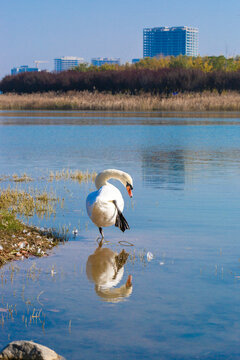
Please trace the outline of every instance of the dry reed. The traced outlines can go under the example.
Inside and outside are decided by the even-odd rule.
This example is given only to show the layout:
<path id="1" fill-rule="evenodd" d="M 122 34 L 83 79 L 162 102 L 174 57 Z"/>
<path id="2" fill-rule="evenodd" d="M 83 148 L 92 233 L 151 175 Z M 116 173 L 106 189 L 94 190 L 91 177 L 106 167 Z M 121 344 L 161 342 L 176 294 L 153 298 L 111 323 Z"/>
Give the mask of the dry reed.
<path id="1" fill-rule="evenodd" d="M 16 174 L 13 174 L 12 176 L 12 180 L 15 182 L 29 182 L 33 181 L 33 179 L 25 173 L 21 175 L 20 176 Z"/>
<path id="2" fill-rule="evenodd" d="M 83 91 L 84 92 L 71 92 L 59 94 L 53 92 L 38 94 L 24 94 L 20 95 L 14 94 L 0 94 L 0 110 L 88 110 L 139 111 L 240 111 L 240 94 L 237 92 L 223 92 L 221 95 L 216 92 L 191 93 L 174 95 L 167 97 L 156 95 L 147 94 L 147 93 L 138 95 L 120 94 L 113 95 L 108 93 L 103 93 Z"/>
<path id="3" fill-rule="evenodd" d="M 29 192 L 16 188 L 12 188 L 8 187 L 7 189 L 0 189 L 0 210 L 10 211 L 16 214 L 27 217 L 32 216 L 35 214 L 41 218 L 45 217 L 49 217 L 55 214 L 56 203 L 60 201 L 58 200 L 54 194 L 45 192 L 47 191 L 40 192 L 37 190 L 30 190 Z"/>
<path id="4" fill-rule="evenodd" d="M 79 183 L 80 184 L 84 182 L 86 183 L 90 181 L 94 183 L 97 173 L 93 171 L 94 172 L 75 170 L 74 171 L 67 169 L 61 169 L 63 170 L 55 171 L 49 171 L 49 176 L 50 177 L 46 178 L 42 176 L 40 180 L 46 180 L 51 182 L 54 180 L 58 181 L 61 180 L 67 180 L 78 181 Z M 24 174 L 2 175 L 0 177 L 0 182 L 4 182 L 4 181 L 20 183 L 21 182 L 31 182 L 35 180 L 32 176 L 30 176 L 25 173 Z"/>
<path id="5" fill-rule="evenodd" d="M 91 181 L 94 182 L 95 179 L 97 174 L 94 172 L 91 173 L 87 171 L 85 172 L 78 170 L 72 171 L 68 169 L 62 169 L 64 170 L 54 172 L 50 170 L 49 181 L 57 180 L 69 180 L 78 181 L 79 183 Z"/>

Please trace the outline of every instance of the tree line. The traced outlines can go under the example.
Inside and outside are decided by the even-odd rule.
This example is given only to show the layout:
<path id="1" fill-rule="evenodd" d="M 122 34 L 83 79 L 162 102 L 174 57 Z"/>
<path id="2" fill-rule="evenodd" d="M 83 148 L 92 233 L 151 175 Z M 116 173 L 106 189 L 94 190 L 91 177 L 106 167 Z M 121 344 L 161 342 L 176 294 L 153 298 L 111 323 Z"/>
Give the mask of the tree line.
<path id="1" fill-rule="evenodd" d="M 176 57 L 172 56 L 162 57 L 164 56 L 159 56 L 152 58 L 147 57 L 147 58 L 140 59 L 140 61 L 134 64 L 127 63 L 123 65 L 109 64 L 104 64 L 99 67 L 91 65 L 87 63 L 80 64 L 74 69 L 81 72 L 90 71 L 122 70 L 133 69 L 145 69 L 156 70 L 164 68 L 176 68 L 193 69 L 197 69 L 201 70 L 205 72 L 218 71 L 240 71 L 240 58 L 239 56 L 227 58 L 222 55 L 218 56 L 205 56 L 203 57 L 199 56 L 195 57 L 180 55 Z"/>
<path id="2" fill-rule="evenodd" d="M 0 83 L 0 90 L 4 93 L 30 93 L 54 91 L 55 92 L 80 91 L 95 91 L 104 92 L 138 94 L 144 92 L 155 94 L 163 94 L 168 95 L 174 93 L 213 91 L 215 90 L 219 93 L 225 90 L 231 90 L 240 91 L 240 70 L 232 71 L 219 70 L 206 72 L 200 69 L 193 68 L 175 67 L 153 69 L 145 68 L 128 67 L 116 70 L 109 69 L 95 71 L 91 70 L 87 71 L 78 71 L 74 70 L 57 73 L 41 72 L 35 72 L 23 73 L 16 75 L 4 77 Z"/>

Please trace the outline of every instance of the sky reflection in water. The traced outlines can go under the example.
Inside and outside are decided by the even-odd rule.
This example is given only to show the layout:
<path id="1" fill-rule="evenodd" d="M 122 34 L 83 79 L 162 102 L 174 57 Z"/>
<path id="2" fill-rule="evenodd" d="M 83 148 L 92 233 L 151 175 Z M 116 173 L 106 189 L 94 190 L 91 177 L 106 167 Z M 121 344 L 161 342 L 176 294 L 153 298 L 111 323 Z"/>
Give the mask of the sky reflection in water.
<path id="1" fill-rule="evenodd" d="M 239 119 L 234 119 L 235 125 L 224 119 L 206 119 L 194 119 L 196 126 L 183 123 L 178 125 L 170 119 L 161 119 L 162 124 L 147 126 L 146 121 L 140 125 L 120 125 L 128 119 L 119 117 L 115 125 L 71 126 L 64 125 L 66 118 L 61 119 L 62 126 L 16 125 L 16 118 L 4 114 L 0 123 L 15 122 L 14 126 L 0 126 L 0 174 L 27 173 L 35 179 L 31 186 L 53 188 L 59 196 L 65 198 L 64 209 L 58 208 L 56 218 L 41 220 L 35 218 L 31 220 L 34 224 L 57 227 L 65 225 L 80 232 L 61 247 L 55 248 L 50 257 L 9 264 L 1 269 L 2 280 L 0 312 L 1 328 L 0 346 L 14 339 L 31 339 L 50 347 L 68 359 L 138 359 L 212 359 L 239 358 L 240 317 L 239 302 L 240 257 L 239 234 L 240 174 Z M 124 214 L 132 229 L 122 234 L 116 227 L 105 229 L 106 240 L 111 241 L 101 249 L 107 257 L 100 265 L 96 256 L 98 229 L 88 220 L 85 209 L 85 197 L 95 187 L 90 183 L 80 185 L 70 181 L 47 182 L 43 179 L 50 170 L 64 169 L 98 171 L 107 168 L 120 168 L 130 173 L 134 180 L 134 199 L 130 201 L 124 188 L 118 184 L 126 202 Z M 129 255 L 128 260 L 116 276 L 114 270 L 114 258 L 123 248 Z M 129 289 L 123 288 L 131 274 L 133 286 Z M 118 244 L 122 239 L 135 245 L 131 247 Z M 147 260 L 147 251 L 153 254 L 152 262 Z M 40 314 L 35 319 L 32 314 Z M 2 182 L 3 187 L 9 184 Z"/>

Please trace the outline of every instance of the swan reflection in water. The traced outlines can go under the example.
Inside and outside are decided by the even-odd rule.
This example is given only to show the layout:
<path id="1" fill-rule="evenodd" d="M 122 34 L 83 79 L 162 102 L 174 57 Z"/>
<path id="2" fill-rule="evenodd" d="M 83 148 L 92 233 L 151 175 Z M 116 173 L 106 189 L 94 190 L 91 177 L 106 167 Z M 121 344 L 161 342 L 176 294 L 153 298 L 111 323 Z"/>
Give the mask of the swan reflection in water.
<path id="1" fill-rule="evenodd" d="M 88 257 L 86 268 L 87 278 L 95 284 L 95 290 L 98 296 L 102 298 L 103 301 L 112 302 L 119 302 L 130 296 L 132 292 L 132 277 L 133 276 L 129 275 L 125 284 L 117 288 L 115 287 L 121 280 L 123 276 L 124 272 L 124 266 L 127 260 L 129 254 L 123 250 L 118 254 L 109 248 L 98 246 L 94 253 Z"/>

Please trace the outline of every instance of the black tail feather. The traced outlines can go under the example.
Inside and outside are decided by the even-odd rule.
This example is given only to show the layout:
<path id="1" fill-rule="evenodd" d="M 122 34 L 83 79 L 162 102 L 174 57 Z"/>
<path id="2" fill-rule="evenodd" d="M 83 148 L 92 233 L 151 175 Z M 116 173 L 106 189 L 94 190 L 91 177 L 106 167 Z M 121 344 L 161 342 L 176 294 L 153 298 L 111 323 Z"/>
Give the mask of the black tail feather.
<path id="1" fill-rule="evenodd" d="M 121 212 L 118 212 L 117 217 L 116 215 L 116 219 L 115 226 L 120 228 L 123 233 L 126 229 L 130 229 L 129 225 L 127 221 Z"/>

